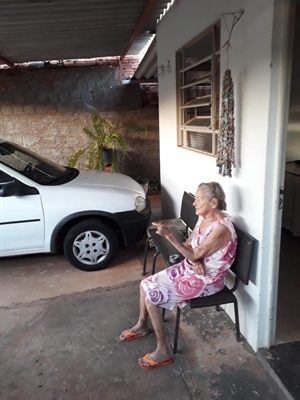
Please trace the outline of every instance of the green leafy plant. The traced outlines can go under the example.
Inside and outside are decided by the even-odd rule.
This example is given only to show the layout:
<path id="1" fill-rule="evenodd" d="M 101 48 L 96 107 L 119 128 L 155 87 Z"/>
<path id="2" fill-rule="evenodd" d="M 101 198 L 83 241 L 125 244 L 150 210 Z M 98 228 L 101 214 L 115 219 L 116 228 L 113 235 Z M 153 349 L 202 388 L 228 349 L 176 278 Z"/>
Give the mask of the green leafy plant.
<path id="1" fill-rule="evenodd" d="M 68 167 L 75 167 L 79 160 L 84 154 L 88 153 L 87 157 L 86 168 L 94 170 L 104 170 L 107 162 L 111 163 L 113 172 L 117 172 L 117 150 L 120 150 L 123 157 L 127 156 L 126 144 L 123 137 L 120 132 L 121 128 L 119 121 L 115 124 L 107 118 L 102 117 L 98 111 L 94 108 L 90 107 L 92 111 L 91 117 L 92 123 L 92 128 L 84 126 L 83 130 L 87 137 L 91 140 L 92 144 L 82 149 L 77 150 L 71 157 L 68 163 Z"/>
<path id="2" fill-rule="evenodd" d="M 137 176 L 136 179 L 137 182 L 141 184 L 149 183 L 149 179 L 141 176 Z"/>
<path id="3" fill-rule="evenodd" d="M 149 186 L 149 191 L 152 192 L 159 192 L 161 190 L 161 186 L 160 179 L 156 177 L 154 177 L 153 180 L 150 181 Z"/>
<path id="4" fill-rule="evenodd" d="M 137 176 L 135 179 L 136 181 L 144 187 L 147 188 L 147 192 L 149 189 L 149 192 L 154 193 L 160 192 L 161 188 L 161 185 L 160 180 L 158 177 L 154 177 L 151 181 L 147 178 L 141 176 Z"/>

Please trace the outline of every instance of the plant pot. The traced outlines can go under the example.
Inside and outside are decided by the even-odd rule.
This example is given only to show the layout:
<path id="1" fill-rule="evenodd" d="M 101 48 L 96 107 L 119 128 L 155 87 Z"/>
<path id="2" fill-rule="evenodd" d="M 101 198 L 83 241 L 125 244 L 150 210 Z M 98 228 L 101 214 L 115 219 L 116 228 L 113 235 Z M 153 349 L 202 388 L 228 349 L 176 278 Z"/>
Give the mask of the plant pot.
<path id="1" fill-rule="evenodd" d="M 104 165 L 107 166 L 111 165 L 112 163 L 113 155 L 113 151 L 108 149 L 103 149 L 102 154 L 103 152 L 103 157 Z"/>

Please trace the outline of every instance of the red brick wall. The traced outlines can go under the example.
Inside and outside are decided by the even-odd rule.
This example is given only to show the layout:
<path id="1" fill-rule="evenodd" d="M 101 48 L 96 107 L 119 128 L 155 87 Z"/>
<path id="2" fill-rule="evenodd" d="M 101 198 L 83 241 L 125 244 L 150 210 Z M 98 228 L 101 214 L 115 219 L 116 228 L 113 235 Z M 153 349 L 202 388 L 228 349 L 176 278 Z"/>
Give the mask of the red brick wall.
<path id="1" fill-rule="evenodd" d="M 104 65 L 72 67 L 57 67 L 50 66 L 41 68 L 24 68 L 0 70 L 0 137 L 19 143 L 53 160 L 66 165 L 73 152 L 89 143 L 88 139 L 83 132 L 82 127 L 90 124 L 90 113 L 85 104 L 91 104 L 98 109 L 102 115 L 122 122 L 125 128 L 121 131 L 125 138 L 130 158 L 120 162 L 120 171 L 134 177 L 138 175 L 151 178 L 160 176 L 159 161 L 158 110 L 153 100 L 154 106 L 142 108 L 142 91 L 139 84 L 121 84 L 119 66 Z M 79 166 L 84 168 L 84 159 Z"/>

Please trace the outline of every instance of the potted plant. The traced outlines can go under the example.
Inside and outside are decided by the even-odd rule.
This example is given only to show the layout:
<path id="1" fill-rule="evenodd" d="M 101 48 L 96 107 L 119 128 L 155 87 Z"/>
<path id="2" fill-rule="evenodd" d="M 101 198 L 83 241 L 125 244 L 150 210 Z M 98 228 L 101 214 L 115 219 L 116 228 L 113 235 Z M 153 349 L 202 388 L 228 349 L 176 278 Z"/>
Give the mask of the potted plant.
<path id="1" fill-rule="evenodd" d="M 91 120 L 92 118 L 92 128 L 86 127 L 83 128 L 84 133 L 90 138 L 92 142 L 90 146 L 77 150 L 71 157 L 68 163 L 68 166 L 75 167 L 80 157 L 88 151 L 88 156 L 86 166 L 89 169 L 99 170 L 104 170 L 107 165 L 111 165 L 111 169 L 113 172 L 117 172 L 117 150 L 121 150 L 122 156 L 128 156 L 124 139 L 120 132 L 121 128 L 119 121 L 115 124 L 107 118 L 102 117 L 98 111 L 95 108 L 91 107 L 92 111 Z"/>
<path id="2" fill-rule="evenodd" d="M 161 185 L 160 180 L 158 177 L 154 177 L 151 181 L 150 179 L 149 186 L 149 192 L 154 193 L 159 193 L 161 189 Z"/>

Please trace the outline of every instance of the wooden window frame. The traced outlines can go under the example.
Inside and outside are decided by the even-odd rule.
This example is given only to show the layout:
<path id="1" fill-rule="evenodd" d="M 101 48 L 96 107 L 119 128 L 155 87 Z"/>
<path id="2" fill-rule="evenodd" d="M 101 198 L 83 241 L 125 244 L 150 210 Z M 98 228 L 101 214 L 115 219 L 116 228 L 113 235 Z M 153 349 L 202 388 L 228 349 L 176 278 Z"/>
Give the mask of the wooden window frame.
<path id="1" fill-rule="evenodd" d="M 217 136 L 219 132 L 220 100 L 220 21 L 218 21 L 180 49 L 176 54 L 177 103 L 178 146 L 190 150 L 216 157 L 217 153 Z M 210 53 L 202 57 L 195 56 L 195 62 L 191 62 L 191 57 L 185 56 L 189 49 L 199 44 L 201 49 L 201 42 L 205 51 Z M 192 76 L 196 74 L 200 74 L 198 78 L 189 81 L 188 74 Z M 197 91 L 205 91 L 209 91 L 209 93 L 197 97 Z M 205 73 L 201 74 L 202 69 L 209 68 L 209 73 Z M 189 90 L 196 95 L 188 94 Z M 194 117 L 189 117 L 194 113 Z"/>

